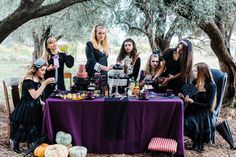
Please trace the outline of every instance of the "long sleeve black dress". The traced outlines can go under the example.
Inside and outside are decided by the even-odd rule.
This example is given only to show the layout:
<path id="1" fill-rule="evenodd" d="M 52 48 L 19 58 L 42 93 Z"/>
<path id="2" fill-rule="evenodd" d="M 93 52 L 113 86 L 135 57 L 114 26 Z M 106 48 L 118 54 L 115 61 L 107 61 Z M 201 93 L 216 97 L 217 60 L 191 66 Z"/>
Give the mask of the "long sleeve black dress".
<path id="1" fill-rule="evenodd" d="M 209 143 L 212 139 L 212 132 L 214 128 L 210 118 L 210 109 L 212 106 L 214 102 L 216 91 L 216 85 L 212 82 L 208 82 L 210 83 L 206 83 L 204 87 L 205 87 L 206 91 L 204 92 L 199 92 L 191 97 L 194 101 L 193 103 L 188 105 L 185 110 L 184 131 L 185 135 L 189 137 L 193 140 L 193 143 Z M 196 84 L 194 80 L 193 84 Z"/>
<path id="2" fill-rule="evenodd" d="M 93 42 L 89 41 L 86 43 L 86 47 L 85 49 L 87 61 L 85 67 L 86 65 L 86 70 L 90 79 L 91 78 L 94 76 L 95 72 L 101 72 L 101 75 L 103 75 L 107 76 L 107 71 L 100 71 L 100 69 L 96 67 L 99 67 L 99 65 L 107 66 L 108 64 L 107 60 L 108 56 L 103 52 L 94 48 L 92 43 Z"/>
<path id="3" fill-rule="evenodd" d="M 64 64 L 69 68 L 73 67 L 74 63 L 74 59 L 73 56 L 69 55 L 68 55 L 65 53 L 60 52 L 58 53 L 59 57 L 59 63 L 60 67 L 58 69 L 58 79 L 57 83 L 59 91 L 60 90 L 65 90 L 64 75 Z M 45 91 L 44 96 L 45 101 L 53 92 L 55 88 L 55 86 L 53 86 L 50 84 L 48 85 L 47 85 L 44 91 Z M 50 70 L 52 71 L 46 71 L 44 78 L 46 79 L 51 77 L 55 77 L 55 70 Z M 50 65 L 52 64 L 53 66 L 53 56 L 55 55 L 51 55 L 51 57 L 48 61 L 48 64 Z"/>

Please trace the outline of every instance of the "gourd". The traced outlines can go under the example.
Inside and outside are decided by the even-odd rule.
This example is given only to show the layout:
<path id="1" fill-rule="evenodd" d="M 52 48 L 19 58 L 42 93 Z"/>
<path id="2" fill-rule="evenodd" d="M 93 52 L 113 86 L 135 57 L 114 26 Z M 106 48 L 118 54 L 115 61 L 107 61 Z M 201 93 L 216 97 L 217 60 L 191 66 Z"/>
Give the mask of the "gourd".
<path id="1" fill-rule="evenodd" d="M 67 157 L 69 152 L 68 151 L 67 147 L 61 144 L 53 144 L 55 145 L 50 145 L 46 148 L 45 153 L 45 157 Z"/>
<path id="2" fill-rule="evenodd" d="M 86 148 L 82 146 L 76 146 L 69 148 L 69 157 L 86 157 L 87 152 L 87 148 Z"/>
<path id="3" fill-rule="evenodd" d="M 44 143 L 40 145 L 34 150 L 34 155 L 37 157 L 44 157 L 45 151 L 46 149 L 49 145 L 45 143 Z"/>
<path id="4" fill-rule="evenodd" d="M 67 145 L 71 144 L 72 140 L 72 136 L 68 133 L 61 131 L 59 131 L 56 135 L 56 143 L 59 144 Z"/>

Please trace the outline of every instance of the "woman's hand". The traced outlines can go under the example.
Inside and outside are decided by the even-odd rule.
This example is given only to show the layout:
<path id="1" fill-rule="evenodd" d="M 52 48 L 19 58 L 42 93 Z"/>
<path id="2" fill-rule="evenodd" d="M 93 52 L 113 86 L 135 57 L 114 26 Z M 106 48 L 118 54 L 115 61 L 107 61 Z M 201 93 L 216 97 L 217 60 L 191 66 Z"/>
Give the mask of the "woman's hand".
<path id="1" fill-rule="evenodd" d="M 50 64 L 47 68 L 47 71 L 51 71 L 57 69 L 58 67 L 54 65 Z"/>
<path id="2" fill-rule="evenodd" d="M 43 82 L 46 86 L 47 85 L 55 82 L 55 78 L 53 77 L 51 77 L 47 79 Z"/>
<path id="3" fill-rule="evenodd" d="M 189 95 L 187 95 L 184 100 L 186 103 L 191 104 L 193 103 L 193 99 L 189 98 Z"/>
<path id="4" fill-rule="evenodd" d="M 178 96 L 180 98 L 183 100 L 185 99 L 185 96 L 181 93 L 179 93 Z"/>

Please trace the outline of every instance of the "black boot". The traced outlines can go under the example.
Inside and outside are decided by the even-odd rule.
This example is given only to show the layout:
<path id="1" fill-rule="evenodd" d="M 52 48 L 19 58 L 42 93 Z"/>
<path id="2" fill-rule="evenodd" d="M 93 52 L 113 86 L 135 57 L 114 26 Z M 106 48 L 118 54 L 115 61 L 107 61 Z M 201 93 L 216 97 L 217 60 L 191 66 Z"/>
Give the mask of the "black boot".
<path id="1" fill-rule="evenodd" d="M 17 153 L 21 153 L 20 148 L 19 150 L 19 145 L 21 140 L 22 132 L 23 134 L 23 129 L 19 128 L 16 133 L 15 135 L 14 142 L 14 146 L 13 150 Z"/>

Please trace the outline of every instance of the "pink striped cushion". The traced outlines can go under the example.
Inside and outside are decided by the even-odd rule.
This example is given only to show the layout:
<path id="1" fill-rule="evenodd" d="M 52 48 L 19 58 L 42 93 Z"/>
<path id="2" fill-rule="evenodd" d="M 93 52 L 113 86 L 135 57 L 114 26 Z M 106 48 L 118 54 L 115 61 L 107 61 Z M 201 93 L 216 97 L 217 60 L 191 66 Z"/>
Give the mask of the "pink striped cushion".
<path id="1" fill-rule="evenodd" d="M 167 152 L 174 153 L 177 151 L 177 142 L 175 140 L 171 139 L 163 138 L 155 137 L 153 138 L 152 138 L 148 146 L 149 151 L 150 150 L 157 151 Z"/>

